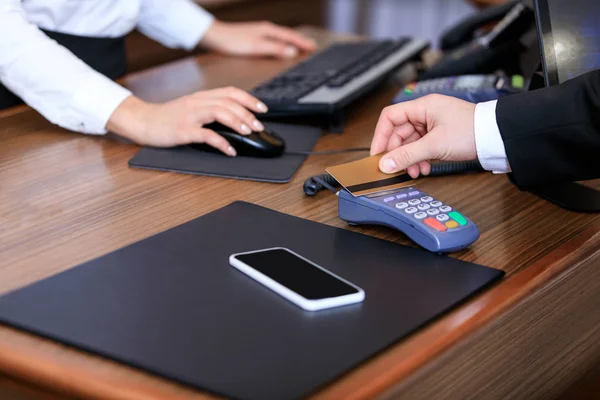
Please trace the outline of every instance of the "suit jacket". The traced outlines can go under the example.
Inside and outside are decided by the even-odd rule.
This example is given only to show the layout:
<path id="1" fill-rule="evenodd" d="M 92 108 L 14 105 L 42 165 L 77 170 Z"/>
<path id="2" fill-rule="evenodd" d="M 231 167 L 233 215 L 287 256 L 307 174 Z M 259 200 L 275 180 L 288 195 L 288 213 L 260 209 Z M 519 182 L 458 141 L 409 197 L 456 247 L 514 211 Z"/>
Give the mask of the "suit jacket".
<path id="1" fill-rule="evenodd" d="M 594 179 L 600 178 L 600 70 L 578 77 L 560 85 L 502 98 L 498 101 L 496 112 L 497 121 L 513 173 L 512 178 L 519 187 L 524 188 L 552 183 Z"/>

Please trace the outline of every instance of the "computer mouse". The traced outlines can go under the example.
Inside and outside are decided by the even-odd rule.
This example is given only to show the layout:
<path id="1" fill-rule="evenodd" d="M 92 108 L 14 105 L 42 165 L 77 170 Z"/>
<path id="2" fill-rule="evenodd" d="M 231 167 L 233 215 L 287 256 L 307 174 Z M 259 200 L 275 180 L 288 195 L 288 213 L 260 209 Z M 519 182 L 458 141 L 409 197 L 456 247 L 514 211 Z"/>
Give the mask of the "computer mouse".
<path id="1" fill-rule="evenodd" d="M 266 129 L 260 132 L 254 132 L 248 135 L 243 135 L 223 125 L 216 123 L 204 126 L 204 128 L 213 130 L 227 140 L 236 151 L 238 156 L 254 157 L 261 158 L 271 158 L 280 157 L 285 152 L 285 141 L 276 133 Z M 191 147 L 205 151 L 219 151 L 205 144 L 195 144 Z"/>

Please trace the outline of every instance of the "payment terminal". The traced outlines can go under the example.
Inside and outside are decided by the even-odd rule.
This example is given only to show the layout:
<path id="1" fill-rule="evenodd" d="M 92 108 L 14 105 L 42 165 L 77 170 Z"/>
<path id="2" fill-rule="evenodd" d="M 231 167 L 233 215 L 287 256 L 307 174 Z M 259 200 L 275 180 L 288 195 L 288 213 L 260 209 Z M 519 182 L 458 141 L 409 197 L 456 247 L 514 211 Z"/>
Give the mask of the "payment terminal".
<path id="1" fill-rule="evenodd" d="M 522 76 L 516 75 L 511 77 L 500 75 L 465 75 L 450 77 L 440 78 L 410 83 L 398 93 L 393 102 L 398 103 L 413 100 L 431 94 L 438 94 L 450 96 L 474 103 L 484 102 L 494 100 L 507 95 L 522 92 L 525 86 L 525 81 Z"/>

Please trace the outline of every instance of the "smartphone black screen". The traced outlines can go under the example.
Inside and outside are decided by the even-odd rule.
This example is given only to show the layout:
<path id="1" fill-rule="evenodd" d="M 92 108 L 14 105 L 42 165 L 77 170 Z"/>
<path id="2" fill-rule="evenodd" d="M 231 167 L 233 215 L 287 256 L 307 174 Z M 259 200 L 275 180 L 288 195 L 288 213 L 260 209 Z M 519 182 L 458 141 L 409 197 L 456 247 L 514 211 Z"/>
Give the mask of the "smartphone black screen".
<path id="1" fill-rule="evenodd" d="M 293 254 L 283 249 L 273 249 L 254 253 L 235 256 L 237 259 L 305 298 L 311 300 L 315 300 L 342 296 L 357 293 L 357 289 L 309 263 Z"/>

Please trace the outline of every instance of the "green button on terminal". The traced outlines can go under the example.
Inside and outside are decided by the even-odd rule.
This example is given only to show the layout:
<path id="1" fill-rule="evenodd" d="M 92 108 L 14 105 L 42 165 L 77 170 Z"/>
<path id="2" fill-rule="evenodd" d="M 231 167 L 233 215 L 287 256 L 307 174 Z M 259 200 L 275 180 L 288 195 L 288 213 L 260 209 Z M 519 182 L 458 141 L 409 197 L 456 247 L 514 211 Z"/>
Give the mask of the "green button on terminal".
<path id="1" fill-rule="evenodd" d="M 459 213 L 455 211 L 453 211 L 448 214 L 451 218 L 458 222 L 461 226 L 463 226 L 467 225 L 467 220 Z"/>
<path id="2" fill-rule="evenodd" d="M 512 86 L 515 88 L 519 89 L 523 89 L 524 87 L 524 77 L 520 75 L 515 75 L 513 76 L 512 77 Z"/>

